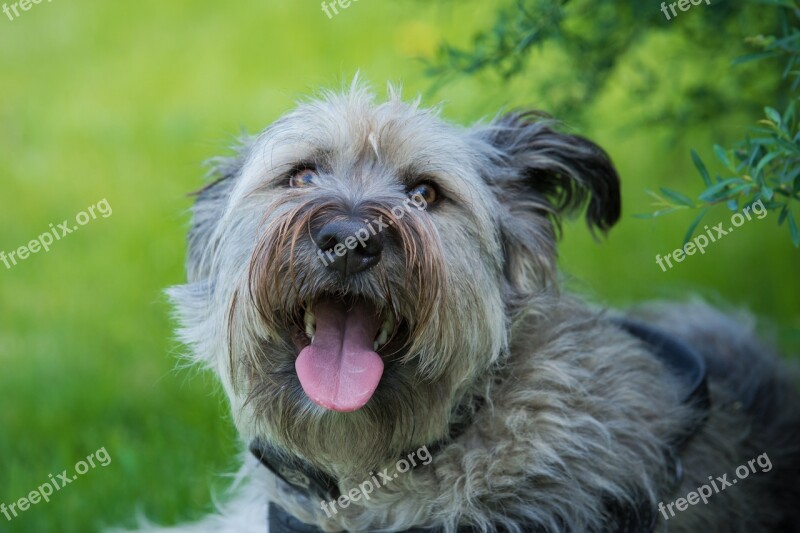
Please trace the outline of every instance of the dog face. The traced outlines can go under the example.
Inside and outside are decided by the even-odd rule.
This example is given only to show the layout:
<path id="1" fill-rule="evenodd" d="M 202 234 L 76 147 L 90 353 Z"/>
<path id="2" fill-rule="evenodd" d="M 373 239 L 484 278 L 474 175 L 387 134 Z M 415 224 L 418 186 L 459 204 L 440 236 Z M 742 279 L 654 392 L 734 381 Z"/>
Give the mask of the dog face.
<path id="1" fill-rule="evenodd" d="M 237 425 L 245 440 L 262 439 L 339 476 L 374 468 L 410 449 L 445 437 L 456 406 L 488 385 L 491 367 L 503 359 L 516 312 L 554 288 L 555 243 L 559 217 L 588 203 L 588 223 L 606 231 L 619 217 L 618 176 L 604 152 L 583 138 L 557 133 L 533 114 L 511 114 L 486 125 L 463 130 L 441 120 L 436 112 L 403 102 L 393 92 L 388 102 L 376 106 L 367 91 L 356 86 L 345 94 L 325 94 L 320 100 L 304 103 L 245 144 L 236 158 L 216 160 L 218 180 L 199 192 L 189 242 L 189 284 L 172 290 L 184 337 L 199 358 L 219 373 L 231 402 Z"/>

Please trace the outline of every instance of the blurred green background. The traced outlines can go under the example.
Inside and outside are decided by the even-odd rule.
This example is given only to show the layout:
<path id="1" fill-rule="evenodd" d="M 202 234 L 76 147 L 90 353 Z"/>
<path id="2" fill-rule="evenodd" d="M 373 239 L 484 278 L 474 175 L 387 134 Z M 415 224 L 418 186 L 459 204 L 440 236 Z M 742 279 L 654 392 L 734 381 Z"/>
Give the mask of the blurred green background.
<path id="1" fill-rule="evenodd" d="M 318 87 L 341 87 L 358 71 L 383 96 L 387 81 L 401 82 L 409 96 L 422 92 L 426 103 L 445 101 L 444 116 L 464 124 L 515 106 L 546 107 L 551 95 L 531 89 L 531 80 L 557 79 L 563 60 L 555 50 L 540 49 L 531 56 L 524 77 L 505 83 L 489 74 L 457 79 L 433 93 L 420 58 L 431 58 L 441 42 L 463 43 L 492 16 L 494 6 L 479 1 L 432 3 L 361 0 L 329 20 L 316 1 L 247 0 L 234 2 L 144 0 L 130 4 L 57 0 L 36 5 L 13 20 L 0 12 L 0 250 L 9 252 L 106 197 L 114 215 L 97 219 L 8 270 L 0 263 L 0 502 L 11 503 L 103 446 L 113 459 L 109 467 L 96 468 L 10 522 L 0 515 L 0 531 L 93 531 L 108 525 L 130 525 L 137 510 L 162 524 L 197 518 L 210 509 L 211 494 L 225 488 L 239 449 L 222 394 L 211 376 L 177 366 L 182 348 L 174 340 L 163 288 L 183 281 L 184 239 L 188 224 L 189 193 L 203 184 L 201 161 L 223 153 L 241 131 L 257 132 Z M 668 112 L 656 121 L 641 121 L 653 107 L 676 109 L 698 78 L 731 88 L 730 58 L 690 47 L 677 27 L 691 23 L 691 12 L 656 29 L 611 70 L 607 86 L 586 105 L 576 129 L 606 147 L 618 165 L 624 186 L 624 218 L 603 243 L 594 242 L 580 221 L 566 225 L 561 262 L 571 287 L 598 302 L 621 306 L 649 298 L 681 298 L 693 293 L 753 310 L 787 355 L 800 352 L 800 255 L 771 215 L 751 222 L 665 274 L 653 259 L 680 246 L 692 214 L 642 221 L 631 214 L 653 211 L 643 190 L 666 186 L 687 192 L 701 189 L 688 149 L 736 139 L 762 115 L 758 106 L 733 106 L 712 122 L 671 120 Z M 642 63 L 660 75 L 651 94 L 633 90 Z M 745 88 L 756 97 L 768 94 L 776 74 L 755 71 L 757 81 Z M 706 224 L 729 220 L 725 209 L 709 214 Z M 568 86 L 550 84 L 548 91 L 570 90 Z"/>

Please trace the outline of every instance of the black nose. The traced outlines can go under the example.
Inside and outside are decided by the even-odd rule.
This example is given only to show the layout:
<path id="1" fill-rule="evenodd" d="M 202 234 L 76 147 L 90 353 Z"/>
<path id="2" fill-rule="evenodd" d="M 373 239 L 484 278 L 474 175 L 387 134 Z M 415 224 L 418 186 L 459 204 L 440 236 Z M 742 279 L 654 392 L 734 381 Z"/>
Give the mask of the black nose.
<path id="1" fill-rule="evenodd" d="M 313 240 L 319 248 L 318 256 L 325 266 L 346 276 L 367 270 L 379 262 L 383 248 L 383 239 L 379 232 L 370 229 L 367 225 L 355 218 L 326 222 L 313 236 Z"/>

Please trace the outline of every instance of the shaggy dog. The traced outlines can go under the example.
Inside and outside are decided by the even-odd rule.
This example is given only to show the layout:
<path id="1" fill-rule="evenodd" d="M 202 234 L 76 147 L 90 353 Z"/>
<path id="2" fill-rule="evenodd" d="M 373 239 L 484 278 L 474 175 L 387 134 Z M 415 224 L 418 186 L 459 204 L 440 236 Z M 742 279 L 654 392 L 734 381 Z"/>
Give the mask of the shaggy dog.
<path id="1" fill-rule="evenodd" d="M 731 318 L 700 303 L 644 306 L 624 314 L 595 308 L 559 291 L 555 249 L 561 218 L 585 208 L 589 227 L 605 233 L 620 217 L 619 177 L 605 152 L 585 138 L 560 132 L 552 121 L 536 113 L 512 113 L 464 130 L 440 119 L 437 112 L 401 100 L 394 90 L 386 103 L 376 104 L 368 90 L 357 85 L 302 104 L 240 147 L 237 157 L 215 160 L 216 180 L 198 193 L 189 240 L 187 284 L 171 290 L 181 324 L 180 334 L 197 360 L 217 373 L 229 398 L 236 426 L 250 451 L 232 497 L 212 517 L 176 530 L 238 533 L 271 531 L 510 531 L 628 532 L 800 531 L 800 415 L 794 381 L 770 349 L 757 340 L 746 317 Z"/>

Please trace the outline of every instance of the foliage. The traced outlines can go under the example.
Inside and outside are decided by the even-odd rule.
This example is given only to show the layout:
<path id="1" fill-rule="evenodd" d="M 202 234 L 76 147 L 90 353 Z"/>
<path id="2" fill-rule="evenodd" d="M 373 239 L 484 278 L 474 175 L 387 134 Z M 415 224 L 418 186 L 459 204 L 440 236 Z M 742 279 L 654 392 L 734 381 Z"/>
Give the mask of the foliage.
<path id="1" fill-rule="evenodd" d="M 435 79 L 435 89 L 459 76 L 474 76 L 484 72 L 495 72 L 504 81 L 523 76 L 530 67 L 528 58 L 534 49 L 556 46 L 570 62 L 569 82 L 556 78 L 549 87 L 546 81 L 538 81 L 540 94 L 558 94 L 547 104 L 559 116 L 579 121 L 581 112 L 605 84 L 620 59 L 640 42 L 648 32 L 658 28 L 681 32 L 707 55 L 737 53 L 727 40 L 719 39 L 720 31 L 732 18 L 747 21 L 746 30 L 757 36 L 741 39 L 753 52 L 733 59 L 731 76 L 744 87 L 756 85 L 765 78 L 743 70 L 739 65 L 755 61 L 784 62 L 782 87 L 761 98 L 777 98 L 787 102 L 781 114 L 772 107 L 765 108 L 765 119 L 729 150 L 715 145 L 714 151 L 727 172 L 713 180 L 697 152 L 693 150 L 692 157 L 706 187 L 696 201 L 677 191 L 663 188 L 658 192 L 648 191 L 656 200 L 657 211 L 651 217 L 687 209 L 701 208 L 686 237 L 690 238 L 695 228 L 711 206 L 723 203 L 733 210 L 761 199 L 769 210 L 779 211 L 779 225 L 786 221 L 794 244 L 800 247 L 800 236 L 792 209 L 800 191 L 800 151 L 797 113 L 800 52 L 800 34 L 796 25 L 800 11 L 796 0 L 751 0 L 744 2 L 718 2 L 708 9 L 698 10 L 680 24 L 667 23 L 655 7 L 635 0 L 617 0 L 600 6 L 580 0 L 513 0 L 499 7 L 492 28 L 475 34 L 470 48 L 462 49 L 445 43 L 427 67 L 427 74 Z M 655 112 L 651 122 L 681 120 L 678 115 L 700 122 L 712 120 L 734 108 L 751 105 L 743 91 L 736 102 L 720 90 L 718 80 L 709 79 L 707 85 L 682 94 L 684 112 Z"/>
<path id="2" fill-rule="evenodd" d="M 470 47 L 462 48 L 446 43 L 441 46 L 435 56 L 426 62 L 425 74 L 434 79 L 434 91 L 458 78 L 494 73 L 504 82 L 524 76 L 554 115 L 574 121 L 581 120 L 580 112 L 602 89 L 621 58 L 634 49 L 655 29 L 664 29 L 665 20 L 658 8 L 636 0 L 618 0 L 600 3 L 589 0 L 507 0 L 498 6 L 492 28 L 474 33 Z M 669 26 L 669 31 L 679 32 L 708 54 L 721 54 L 730 48 L 730 41 L 719 39 L 718 28 L 747 11 L 737 2 L 724 2 L 705 12 L 702 25 L 693 24 Z M 528 61 L 535 50 L 554 49 L 560 52 L 565 64 L 560 75 L 528 79 L 527 75 L 539 66 Z M 717 90 L 716 80 L 709 80 L 705 86 L 696 88 L 690 97 L 701 100 L 704 107 L 712 106 L 722 113 L 730 99 Z M 758 17 L 752 17 L 756 28 L 764 25 Z M 708 118 L 701 112 L 694 112 L 698 119 Z"/>
<path id="3" fill-rule="evenodd" d="M 661 194 L 649 191 L 662 209 L 652 215 L 658 216 L 682 209 L 702 208 L 686 235 L 686 242 L 690 239 L 695 229 L 710 207 L 724 202 L 732 211 L 738 211 L 740 203 L 751 204 L 761 199 L 767 209 L 779 212 L 778 224 L 782 225 L 786 220 L 793 244 L 800 248 L 800 231 L 792 210 L 800 199 L 800 119 L 797 108 L 800 101 L 798 90 L 800 86 L 800 31 L 796 26 L 800 13 L 797 2 L 773 0 L 767 3 L 778 7 L 781 36 L 760 36 L 747 39 L 759 52 L 737 59 L 734 64 L 777 57 L 785 62 L 783 77 L 789 84 L 789 103 L 782 114 L 772 107 L 764 108 L 765 118 L 759 121 L 759 126 L 751 128 L 744 140 L 738 142 L 729 150 L 715 144 L 714 153 L 728 173 L 713 180 L 697 152 L 692 151 L 692 158 L 706 187 L 696 202 L 677 192 L 662 187 Z"/>

